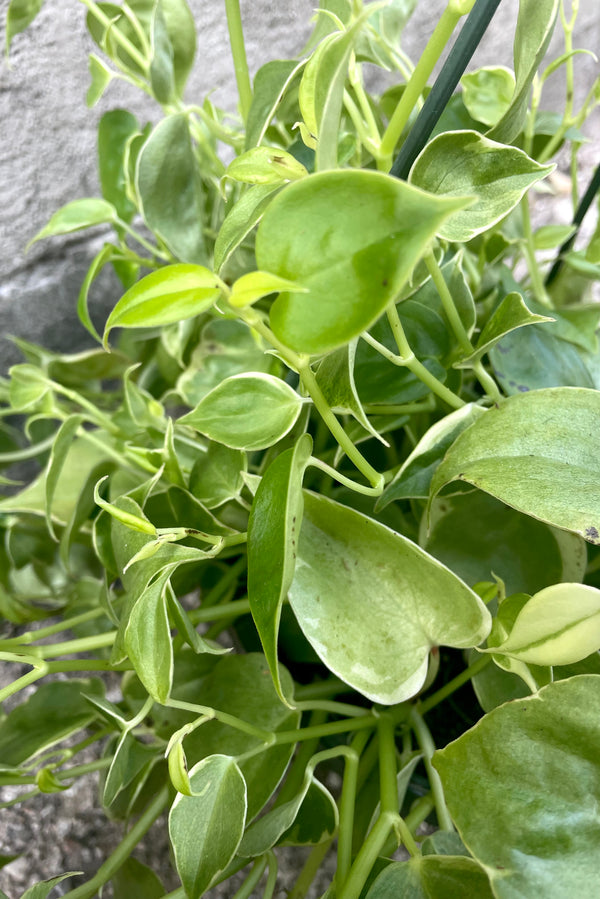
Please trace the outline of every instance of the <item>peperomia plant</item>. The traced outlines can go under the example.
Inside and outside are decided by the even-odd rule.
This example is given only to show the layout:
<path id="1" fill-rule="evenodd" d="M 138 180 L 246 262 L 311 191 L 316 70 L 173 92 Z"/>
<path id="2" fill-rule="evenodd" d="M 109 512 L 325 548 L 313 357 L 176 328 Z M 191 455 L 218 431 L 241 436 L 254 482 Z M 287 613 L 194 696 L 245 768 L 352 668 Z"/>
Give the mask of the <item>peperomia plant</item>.
<path id="1" fill-rule="evenodd" d="M 77 199 L 58 211 L 34 240 L 105 224 L 112 231 L 81 287 L 77 313 L 99 347 L 64 356 L 19 340 L 24 359 L 1 383 L 0 464 L 38 459 L 41 473 L 19 491 L 7 476 L 0 508 L 0 610 L 8 623 L 0 643 L 0 659 L 14 666 L 15 680 L 0 691 L 1 700 L 36 685 L 0 722 L 0 783 L 25 786 L 22 797 L 66 789 L 79 777 L 99 770 L 105 813 L 128 823 L 123 841 L 89 881 L 69 889 L 68 899 L 92 899 L 110 882 L 116 899 L 166 895 L 158 877 L 129 854 L 166 809 L 175 870 L 181 883 L 170 899 L 196 899 L 237 874 L 237 899 L 276 892 L 278 846 L 313 846 L 289 897 L 306 897 L 327 855 L 336 852 L 336 873 L 326 899 L 578 897 L 596 893 L 600 869 L 600 514 L 598 431 L 600 416 L 599 307 L 590 302 L 590 284 L 600 278 L 600 233 L 575 250 L 569 242 L 545 284 L 558 248 L 573 237 L 600 179 L 580 207 L 576 177 L 585 121 L 600 99 L 598 79 L 579 108 L 574 107 L 576 1 L 521 0 L 514 41 L 514 72 L 502 65 L 463 71 L 498 1 L 450 0 L 416 67 L 399 47 L 414 1 L 321 0 L 312 37 L 298 59 L 267 61 L 250 82 L 237 0 L 225 1 L 239 93 L 239 116 L 183 100 L 195 52 L 194 20 L 184 0 L 83 1 L 92 38 L 90 107 L 116 78 L 132 83 L 158 101 L 163 118 L 149 126 L 121 108 L 103 114 L 98 135 L 101 198 Z M 531 226 L 530 194 L 546 188 L 557 151 L 570 154 L 574 224 Z M 125 289 L 99 334 L 88 302 L 97 275 L 112 264 Z M 6 23 L 7 44 L 34 19 L 42 0 L 11 0 Z M 544 110 L 544 85 L 563 72 L 567 97 L 563 115 Z M 392 71 L 394 85 L 374 95 L 365 88 L 364 65 Z M 470 15 L 432 91 L 427 83 L 441 54 L 465 15 Z M 544 57 L 557 19 L 564 32 L 564 52 L 547 66 Z M 107 700 L 102 672 L 121 672 L 119 694 Z M 53 876 L 24 895 L 44 898 L 66 874 Z M 342 773 L 339 792 L 323 785 L 328 770 Z M 79 763 L 78 752 L 95 745 L 95 761 Z"/>

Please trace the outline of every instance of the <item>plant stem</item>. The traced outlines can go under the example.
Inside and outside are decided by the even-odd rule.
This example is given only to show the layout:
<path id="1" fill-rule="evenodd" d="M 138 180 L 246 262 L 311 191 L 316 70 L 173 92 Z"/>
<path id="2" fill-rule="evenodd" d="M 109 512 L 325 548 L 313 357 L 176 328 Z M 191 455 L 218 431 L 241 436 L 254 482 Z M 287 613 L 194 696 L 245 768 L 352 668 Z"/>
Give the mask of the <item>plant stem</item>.
<path id="1" fill-rule="evenodd" d="M 482 655 L 476 661 L 434 693 L 420 702 L 420 713 L 424 715 L 469 681 L 477 674 L 485 668 L 492 660 L 491 655 Z"/>
<path id="2" fill-rule="evenodd" d="M 174 708 L 192 712 L 193 713 L 211 719 L 217 720 L 233 728 L 256 738 L 269 745 L 273 745 L 276 741 L 275 736 L 272 732 L 254 726 L 247 722 L 228 713 L 208 707 L 175 699 L 169 699 L 164 706 L 168 708 Z"/>
<path id="3" fill-rule="evenodd" d="M 101 888 L 125 862 L 133 850 L 168 804 L 169 796 L 168 788 L 164 787 L 149 804 L 115 851 L 100 867 L 92 879 L 73 890 L 65 894 L 64 899 L 92 899 Z"/>
<path id="4" fill-rule="evenodd" d="M 382 849 L 392 828 L 396 822 L 398 815 L 387 812 L 381 814 L 366 838 L 352 865 L 349 875 L 344 885 L 336 894 L 338 899 L 358 899 L 361 893 L 374 864 Z"/>
<path id="5" fill-rule="evenodd" d="M 247 121 L 252 101 L 252 90 L 248 68 L 241 16 L 239 0 L 225 0 L 226 12 L 230 43 L 240 104 L 240 109 L 243 121 Z"/>
<path id="6" fill-rule="evenodd" d="M 118 27 L 113 27 L 111 20 L 98 6 L 93 0 L 80 0 L 97 20 L 104 26 L 107 31 L 110 30 L 111 35 L 114 39 L 128 54 L 141 69 L 146 74 L 149 62 L 120 30 Z"/>
<path id="7" fill-rule="evenodd" d="M 457 310 L 454 300 L 432 249 L 429 249 L 424 257 L 425 263 L 431 277 L 440 297 L 444 311 L 450 324 L 451 328 L 466 356 L 473 353 L 473 346 Z"/>
<path id="8" fill-rule="evenodd" d="M 311 397 L 315 406 L 328 428 L 348 457 L 370 483 L 371 487 L 382 492 L 384 484 L 383 476 L 371 466 L 354 445 L 352 441 L 345 432 L 329 406 L 309 365 L 301 367 L 300 374 L 301 380 Z"/>
<path id="9" fill-rule="evenodd" d="M 378 725 L 379 771 L 381 812 L 399 813 L 398 802 L 396 745 L 395 740 L 395 722 L 389 714 L 384 712 L 381 716 Z"/>
<path id="10" fill-rule="evenodd" d="M 2 642 L 2 647 L 15 644 L 30 644 L 53 635 L 69 629 L 105 614 L 104 609 L 96 608 L 56 623 L 36 631 L 28 631 L 18 636 Z"/>
<path id="11" fill-rule="evenodd" d="M 377 726 L 377 718 L 371 714 L 366 714 L 361 717 L 356 717 L 314 726 L 285 731 L 279 731 L 274 734 L 274 744 L 279 745 L 316 738 L 320 738 L 366 728 L 373 729 Z"/>
<path id="12" fill-rule="evenodd" d="M 350 746 L 345 754 L 345 764 L 342 788 L 339 805 L 339 825 L 337 855 L 337 868 L 335 880 L 337 888 L 343 886 L 351 867 L 355 806 L 357 790 L 359 758 L 371 735 L 366 730 L 355 735 Z"/>
<path id="13" fill-rule="evenodd" d="M 288 899 L 304 899 L 331 848 L 333 838 L 321 844 L 317 845 L 313 848 L 292 889 L 288 895 Z"/>
<path id="14" fill-rule="evenodd" d="M 36 647 L 40 654 L 40 657 L 45 659 L 65 654 L 75 654 L 112 646 L 116 635 L 116 631 L 109 631 L 111 632 L 97 634 L 68 641 Z"/>
<path id="15" fill-rule="evenodd" d="M 317 457 L 311 457 L 307 467 L 314 467 L 324 472 L 337 481 L 355 492 L 369 496 L 380 496 L 383 491 L 384 481 L 384 476 L 380 474 L 380 483 L 374 487 L 368 487 L 358 483 L 340 473 L 334 468 Z"/>
<path id="16" fill-rule="evenodd" d="M 431 793 L 421 797 L 413 803 L 410 811 L 404 820 L 406 825 L 413 835 L 419 826 L 428 816 L 435 807 L 435 803 Z"/>
<path id="17" fill-rule="evenodd" d="M 447 44 L 457 24 L 465 13 L 469 12 L 474 0 L 461 4 L 450 0 L 438 22 L 414 70 L 382 138 L 378 166 L 381 170 L 388 171 L 391 166 L 394 149 L 424 88 L 436 64 Z"/>
<path id="18" fill-rule="evenodd" d="M 43 664 L 35 666 L 32 670 L 6 686 L 0 690 L 0 704 L 8 698 L 36 681 L 44 677 L 48 672 L 47 665 Z"/>
<path id="19" fill-rule="evenodd" d="M 232 898 L 234 899 L 250 899 L 253 892 L 262 877 L 267 865 L 267 857 L 264 855 L 255 860 L 250 872 L 239 889 Z"/>
<path id="20" fill-rule="evenodd" d="M 531 280 L 532 289 L 535 297 L 539 302 L 548 307 L 552 308 L 552 304 L 545 288 L 535 254 L 534 241 L 529 206 L 529 199 L 526 193 L 520 201 L 524 238 L 523 249 Z"/>
<path id="21" fill-rule="evenodd" d="M 454 826 L 446 804 L 440 776 L 432 764 L 432 757 L 435 751 L 435 745 L 423 718 L 414 706 L 409 716 L 409 722 L 414 732 L 420 748 L 423 754 L 423 758 L 435 804 L 438 823 L 441 830 L 453 832 Z"/>

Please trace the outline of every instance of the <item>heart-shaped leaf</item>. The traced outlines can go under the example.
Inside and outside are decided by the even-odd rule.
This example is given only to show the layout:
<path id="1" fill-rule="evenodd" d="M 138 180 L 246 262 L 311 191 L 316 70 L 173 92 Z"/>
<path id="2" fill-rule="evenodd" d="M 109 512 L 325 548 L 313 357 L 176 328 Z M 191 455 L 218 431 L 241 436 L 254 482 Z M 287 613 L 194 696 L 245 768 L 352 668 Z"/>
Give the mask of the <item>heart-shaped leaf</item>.
<path id="1" fill-rule="evenodd" d="M 439 644 L 461 647 L 476 646 L 488 635 L 491 622 L 490 614 L 479 598 L 452 572 L 409 540 L 375 521 L 349 508 L 310 493 L 305 493 L 305 509 L 299 544 L 295 577 L 289 591 L 290 604 L 307 639 L 330 670 L 373 701 L 389 704 L 401 702 L 417 694 L 425 681 L 430 648 Z"/>
<path id="2" fill-rule="evenodd" d="M 464 198 L 432 197 L 391 176 L 371 171 L 348 170 L 319 173 L 288 185 L 270 204 L 259 227 L 256 240 L 256 255 L 259 268 L 308 287 L 307 294 L 281 294 L 271 308 L 271 325 L 277 337 L 294 350 L 305 353 L 323 353 L 346 343 L 374 323 L 389 302 L 397 296 L 434 235 L 450 215 L 465 206 Z"/>
<path id="3" fill-rule="evenodd" d="M 473 859 L 463 856 L 435 855 L 416 856 L 405 862 L 392 862 L 377 877 L 367 894 L 366 899 L 446 899 L 493 899 L 488 876 L 481 866 Z"/>

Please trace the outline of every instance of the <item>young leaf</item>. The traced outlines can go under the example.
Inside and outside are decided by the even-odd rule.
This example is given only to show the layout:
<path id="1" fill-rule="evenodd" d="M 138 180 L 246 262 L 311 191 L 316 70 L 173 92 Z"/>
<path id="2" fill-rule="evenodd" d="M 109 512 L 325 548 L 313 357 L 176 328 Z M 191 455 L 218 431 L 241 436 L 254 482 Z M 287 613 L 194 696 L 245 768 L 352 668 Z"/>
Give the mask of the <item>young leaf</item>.
<path id="1" fill-rule="evenodd" d="M 246 150 L 259 145 L 264 138 L 265 133 L 287 89 L 294 80 L 305 64 L 304 60 L 298 63 L 293 60 L 274 60 L 268 62 L 259 69 L 254 80 L 252 101 L 246 125 Z"/>
<path id="2" fill-rule="evenodd" d="M 228 302 L 235 308 L 247 306 L 270 294 L 283 292 L 306 293 L 307 289 L 300 285 L 267 272 L 255 271 L 243 275 L 234 282 Z"/>
<path id="3" fill-rule="evenodd" d="M 278 148 L 260 146 L 247 151 L 234 159 L 229 165 L 223 177 L 240 182 L 254 184 L 266 184 L 297 180 L 304 177 L 308 174 L 306 168 L 289 153 Z"/>
<path id="4" fill-rule="evenodd" d="M 342 347 L 326 356 L 321 363 L 317 371 L 317 381 L 330 407 L 335 411 L 342 414 L 351 414 L 362 427 L 372 436 L 381 441 L 384 445 L 388 445 L 373 427 L 365 413 L 357 391 L 354 376 L 354 366 L 358 340 L 353 340 L 346 347 Z"/>
<path id="5" fill-rule="evenodd" d="M 298 283 L 309 289 L 307 294 L 281 294 L 271 308 L 271 326 L 279 339 L 297 352 L 323 353 L 346 343 L 372 325 L 406 282 L 419 258 L 446 218 L 465 205 L 465 200 L 429 196 L 393 177 L 371 171 L 346 170 L 316 174 L 288 185 L 269 206 L 259 227 L 256 239 L 256 255 L 259 268 Z M 303 228 L 295 226 L 301 219 Z"/>
<path id="6" fill-rule="evenodd" d="M 91 286 L 93 282 L 105 265 L 112 257 L 114 252 L 114 248 L 111 244 L 102 246 L 102 248 L 92 261 L 80 288 L 77 306 L 77 312 L 79 319 L 88 332 L 100 343 L 102 342 L 101 338 L 89 314 L 88 301 L 88 297 Z"/>
<path id="7" fill-rule="evenodd" d="M 65 205 L 54 214 L 45 227 L 36 234 L 29 243 L 28 247 L 40 240 L 50 236 L 66 234 L 98 225 L 108 223 L 115 224 L 117 219 L 117 214 L 113 205 L 105 200 L 93 198 L 76 200 Z"/>
<path id="8" fill-rule="evenodd" d="M 188 899 L 199 899 L 219 873 L 223 871 L 234 857 L 241 840 L 245 824 L 247 803 L 245 781 L 234 759 L 221 754 L 215 754 L 198 763 L 190 772 L 190 781 L 194 795 L 190 796 L 178 794 L 169 813 L 169 833 L 175 856 L 175 863 Z"/>
<path id="9" fill-rule="evenodd" d="M 312 439 L 306 434 L 299 439 L 294 448 L 284 451 L 271 464 L 263 476 L 254 499 L 248 523 L 248 596 L 253 617 L 277 692 L 283 702 L 289 703 L 282 690 L 279 674 L 277 654 L 277 641 L 282 604 L 293 579 L 296 560 L 296 547 L 302 519 L 303 505 L 302 480 L 312 449 Z"/>
<path id="10" fill-rule="evenodd" d="M 597 391 L 578 388 L 555 388 L 512 396 L 498 407 L 491 408 L 457 439 L 434 475 L 431 487 L 431 498 L 435 497 L 444 485 L 458 479 L 474 485 L 521 511 L 557 527 L 576 532 L 592 543 L 600 543 L 600 502 L 596 485 L 600 472 L 595 436 L 600 407 L 600 395 Z"/>
<path id="11" fill-rule="evenodd" d="M 190 474 L 189 483 L 189 488 L 194 497 L 201 501 L 208 510 L 213 509 L 238 496 L 244 486 L 243 475 L 247 469 L 247 458 L 245 453 L 211 441 L 206 452 L 199 454 Z"/>
<path id="12" fill-rule="evenodd" d="M 201 400 L 195 409 L 178 419 L 178 424 L 187 424 L 214 440 L 234 449 L 251 450 L 265 449 L 284 437 L 296 422 L 302 406 L 302 398 L 280 378 L 258 372 L 248 374 L 235 375 L 224 380 Z"/>
<path id="13" fill-rule="evenodd" d="M 103 340 L 106 347 L 109 333 L 115 327 L 135 328 L 165 325 L 198 315 L 210 308 L 220 294 L 220 287 L 214 274 L 203 266 L 187 264 L 176 264 L 159 269 L 143 278 L 129 289 L 118 302 L 110 314 L 106 323 Z"/>
<path id="14" fill-rule="evenodd" d="M 487 66 L 462 76 L 461 83 L 463 89 L 462 96 L 463 102 L 469 113 L 474 120 L 493 127 L 506 112 L 510 105 L 515 90 L 515 78 L 513 72 L 505 66 Z"/>
<path id="15" fill-rule="evenodd" d="M 479 598 L 454 574 L 409 540 L 366 516 L 324 498 L 305 492 L 305 510 L 298 548 L 298 560 L 294 580 L 289 590 L 290 604 L 307 639 L 330 670 L 373 701 L 389 704 L 405 701 L 418 693 L 425 681 L 430 648 L 440 644 L 462 647 L 475 646 L 487 636 L 491 621 L 489 613 Z"/>
<path id="16" fill-rule="evenodd" d="M 219 273 L 231 255 L 261 219 L 272 198 L 281 190 L 281 183 L 276 184 L 259 184 L 252 187 L 240 198 L 227 215 L 216 239 L 214 251 L 214 267 Z"/>
<path id="17" fill-rule="evenodd" d="M 125 632 L 125 647 L 139 677 L 149 694 L 160 703 L 165 703 L 169 698 L 173 674 L 173 650 L 168 620 L 166 592 L 173 570 L 171 566 L 160 574 L 143 592 L 136 601 L 131 612 Z"/>
<path id="18" fill-rule="evenodd" d="M 527 307 L 520 293 L 515 291 L 510 293 L 506 296 L 486 323 L 480 335 L 474 352 L 468 356 L 455 363 L 455 367 L 460 368 L 468 367 L 474 363 L 480 361 L 482 357 L 510 332 L 525 326 L 545 322 L 551 322 L 556 320 L 548 316 L 536 314 Z"/>
<path id="19" fill-rule="evenodd" d="M 92 53 L 89 55 L 89 68 L 91 79 L 91 83 L 86 95 L 86 105 L 90 108 L 94 107 L 101 98 L 113 77 L 113 73 L 98 56 Z"/>
<path id="20" fill-rule="evenodd" d="M 178 260 L 189 263 L 204 263 L 206 256 L 203 228 L 204 212 L 203 194 L 190 134 L 187 116 L 183 114 L 173 114 L 165 118 L 155 127 L 139 153 L 136 170 L 136 184 L 141 203 L 141 211 L 148 227 L 160 237 Z"/>
<path id="21" fill-rule="evenodd" d="M 124 730 L 121 735 L 113 752 L 112 761 L 105 780 L 102 798 L 103 805 L 107 808 L 113 806 L 117 797 L 135 781 L 144 780 L 151 768 L 158 758 L 157 749 L 136 739 L 129 730 Z"/>
<path id="22" fill-rule="evenodd" d="M 520 0 L 514 43 L 514 65 L 516 80 L 515 88 L 509 107 L 500 120 L 488 133 L 488 137 L 504 143 L 511 143 L 525 124 L 531 86 L 537 70 L 545 55 L 549 45 L 560 4 L 559 0 Z"/>
<path id="23" fill-rule="evenodd" d="M 484 716 L 473 728 L 434 755 L 434 764 L 441 776 L 447 805 L 466 846 L 489 874 L 496 899 L 542 896 L 546 899 L 562 899 L 569 895 L 585 895 L 595 888 L 600 860 L 600 823 L 596 809 L 600 801 L 597 722 L 600 711 L 600 676 L 581 675 L 547 685 L 537 695 L 507 703 Z"/>
<path id="24" fill-rule="evenodd" d="M 10 0 L 9 6 L 6 16 L 6 53 L 8 57 L 12 40 L 14 36 L 26 30 L 42 8 L 44 0 Z"/>
<path id="25" fill-rule="evenodd" d="M 600 649 L 600 590 L 587 585 L 561 583 L 550 586 L 531 597 L 520 611 L 506 640 L 494 647 L 494 651 L 529 664 L 547 666 L 574 664 Z"/>
<path id="26" fill-rule="evenodd" d="M 529 188 L 552 171 L 554 167 L 540 165 L 521 150 L 494 142 L 474 131 L 466 130 L 442 133 L 428 143 L 416 159 L 408 178 L 413 185 L 437 195 L 460 198 L 467 196 L 475 197 L 475 201 L 467 208 L 457 212 L 440 226 L 438 234 L 446 240 L 459 242 L 466 241 L 487 230 L 507 215 L 518 203 Z"/>

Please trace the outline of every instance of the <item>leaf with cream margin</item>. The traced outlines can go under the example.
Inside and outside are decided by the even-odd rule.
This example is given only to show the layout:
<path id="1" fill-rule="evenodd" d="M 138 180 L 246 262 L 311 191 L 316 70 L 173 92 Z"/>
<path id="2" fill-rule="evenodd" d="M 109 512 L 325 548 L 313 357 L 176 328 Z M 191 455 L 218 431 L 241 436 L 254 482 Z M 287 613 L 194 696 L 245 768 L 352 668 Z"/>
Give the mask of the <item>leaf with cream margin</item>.
<path id="1" fill-rule="evenodd" d="M 295 576 L 289 591 L 290 604 L 307 639 L 330 670 L 371 700 L 386 704 L 396 704 L 416 695 L 425 682 L 430 649 L 440 644 L 461 648 L 476 646 L 484 640 L 490 630 L 491 618 L 487 609 L 477 595 L 452 572 L 409 540 L 370 518 L 328 499 L 305 492 L 304 518 L 299 541 Z"/>
<path id="2" fill-rule="evenodd" d="M 457 438 L 434 475 L 431 486 L 430 503 L 445 485 L 455 480 L 466 481 L 520 511 L 560 528 L 578 533 L 590 543 L 600 543 L 600 496 L 597 487 L 600 476 L 600 460 L 597 447 L 597 431 L 600 418 L 600 392 L 585 388 L 556 387 L 512 396 L 487 412 Z"/>

